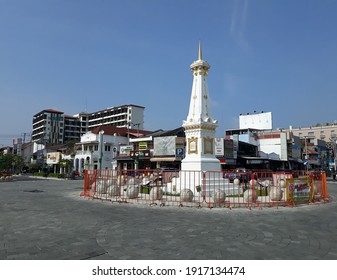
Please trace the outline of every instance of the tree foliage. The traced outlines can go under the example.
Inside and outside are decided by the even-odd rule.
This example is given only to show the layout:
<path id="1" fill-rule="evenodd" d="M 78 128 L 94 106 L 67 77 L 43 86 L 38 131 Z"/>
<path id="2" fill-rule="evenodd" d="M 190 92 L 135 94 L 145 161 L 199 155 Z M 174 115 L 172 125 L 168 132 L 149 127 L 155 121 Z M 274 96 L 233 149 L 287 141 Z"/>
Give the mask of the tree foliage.
<path id="1" fill-rule="evenodd" d="M 24 160 L 22 156 L 15 155 L 11 154 L 0 154 L 0 170 L 13 171 L 13 172 L 16 170 L 21 170 L 21 169 L 24 165 Z"/>

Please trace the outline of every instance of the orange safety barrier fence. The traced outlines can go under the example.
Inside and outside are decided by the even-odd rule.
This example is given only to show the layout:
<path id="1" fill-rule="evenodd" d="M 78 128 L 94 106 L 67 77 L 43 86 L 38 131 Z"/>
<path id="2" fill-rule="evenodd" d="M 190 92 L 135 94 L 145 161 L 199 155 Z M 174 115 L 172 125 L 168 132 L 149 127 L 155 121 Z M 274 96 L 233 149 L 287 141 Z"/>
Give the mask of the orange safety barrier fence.
<path id="1" fill-rule="evenodd" d="M 267 207 L 294 206 L 298 204 L 304 204 L 328 201 L 329 197 L 325 172 L 313 172 L 299 171 L 290 173 L 265 171 L 252 172 L 210 171 L 205 172 L 199 171 L 179 171 L 141 170 L 86 170 L 84 176 L 84 188 L 81 196 L 92 198 L 109 200 L 113 202 L 129 202 L 165 206 L 163 205 L 202 207 L 225 207 L 229 208 L 246 207 Z"/>

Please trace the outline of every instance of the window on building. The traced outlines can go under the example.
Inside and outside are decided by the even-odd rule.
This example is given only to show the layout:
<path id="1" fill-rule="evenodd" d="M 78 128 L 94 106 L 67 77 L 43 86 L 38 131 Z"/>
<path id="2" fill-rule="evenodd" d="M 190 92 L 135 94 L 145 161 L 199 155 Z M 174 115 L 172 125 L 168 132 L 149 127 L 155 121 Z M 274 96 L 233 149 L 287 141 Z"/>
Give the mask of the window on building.
<path id="1" fill-rule="evenodd" d="M 111 146 L 109 145 L 105 145 L 105 151 L 111 151 Z"/>
<path id="2" fill-rule="evenodd" d="M 98 145 L 94 145 L 94 150 L 97 151 L 98 151 Z"/>
<path id="3" fill-rule="evenodd" d="M 324 131 L 320 131 L 320 139 L 325 139 L 325 135 Z"/>

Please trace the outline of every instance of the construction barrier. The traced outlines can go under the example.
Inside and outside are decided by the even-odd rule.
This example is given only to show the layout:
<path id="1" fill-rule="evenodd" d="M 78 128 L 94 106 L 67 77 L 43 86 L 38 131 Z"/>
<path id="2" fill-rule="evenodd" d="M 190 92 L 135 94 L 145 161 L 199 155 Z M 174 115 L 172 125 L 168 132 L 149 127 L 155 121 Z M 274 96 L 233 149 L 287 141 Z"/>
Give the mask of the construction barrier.
<path id="1" fill-rule="evenodd" d="M 308 204 L 329 201 L 329 197 L 325 172 L 308 172 L 304 171 L 288 172 L 255 171 L 242 173 L 227 171 L 223 172 L 213 171 L 177 171 L 145 170 L 86 170 L 84 176 L 84 189 L 81 196 L 118 202 L 138 203 L 163 206 L 218 207 L 236 208 L 241 207 L 266 207 L 295 206 L 299 204 Z"/>

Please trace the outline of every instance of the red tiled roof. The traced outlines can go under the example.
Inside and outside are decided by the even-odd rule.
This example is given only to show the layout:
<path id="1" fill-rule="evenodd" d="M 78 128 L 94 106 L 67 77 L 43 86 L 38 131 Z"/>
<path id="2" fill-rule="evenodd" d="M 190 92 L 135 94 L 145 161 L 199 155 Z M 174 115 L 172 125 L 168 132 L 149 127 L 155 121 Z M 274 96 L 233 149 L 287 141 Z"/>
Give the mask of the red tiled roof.
<path id="1" fill-rule="evenodd" d="M 99 126 L 101 127 L 97 127 L 92 130 L 92 133 L 97 134 L 99 134 L 99 131 L 103 130 L 105 135 L 114 135 L 116 132 L 116 135 L 121 136 L 127 137 L 128 135 L 128 133 L 133 136 L 137 137 L 138 136 L 143 136 L 147 134 L 151 133 L 151 131 L 141 130 L 134 129 L 130 129 L 123 127 L 104 126 Z"/>
<path id="2" fill-rule="evenodd" d="M 318 155 L 319 153 L 309 148 L 307 150 L 308 155 L 309 154 L 314 154 Z M 305 148 L 304 151 L 305 153 Z"/>
<path id="3" fill-rule="evenodd" d="M 68 115 L 64 115 L 65 118 L 72 119 L 79 119 L 79 118 L 74 116 Z"/>
<path id="4" fill-rule="evenodd" d="M 35 114 L 34 117 L 35 117 L 45 112 L 52 113 L 64 114 L 64 112 L 58 110 L 52 109 L 45 109 Z"/>
<path id="5" fill-rule="evenodd" d="M 42 111 L 43 113 L 43 111 L 53 113 L 58 113 L 63 114 L 64 112 L 58 110 L 52 109 L 46 109 Z"/>

